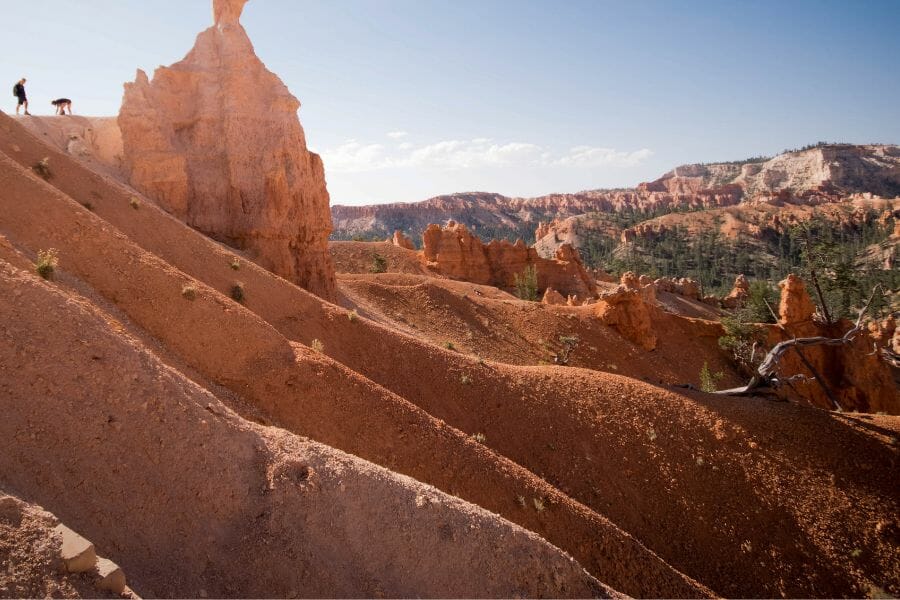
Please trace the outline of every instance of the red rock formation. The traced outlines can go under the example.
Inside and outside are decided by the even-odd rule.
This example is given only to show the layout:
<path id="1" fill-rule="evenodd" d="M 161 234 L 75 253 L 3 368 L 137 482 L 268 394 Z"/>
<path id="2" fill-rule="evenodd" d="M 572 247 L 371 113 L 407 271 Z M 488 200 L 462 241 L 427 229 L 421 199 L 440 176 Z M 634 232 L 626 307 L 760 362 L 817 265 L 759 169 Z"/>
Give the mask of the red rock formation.
<path id="1" fill-rule="evenodd" d="M 816 309 L 806 289 L 804 282 L 794 274 L 790 275 L 778 284 L 781 291 L 779 310 L 779 322 L 783 325 L 797 325 L 811 321 Z"/>
<path id="2" fill-rule="evenodd" d="M 736 278 L 732 291 L 722 300 L 723 307 L 729 309 L 734 309 L 742 306 L 749 296 L 750 287 L 749 282 L 745 276 L 742 274 Z"/>
<path id="3" fill-rule="evenodd" d="M 542 304 L 555 305 L 567 305 L 568 303 L 567 299 L 558 292 L 551 288 L 547 288 L 542 299 Z"/>
<path id="4" fill-rule="evenodd" d="M 595 314 L 604 324 L 612 326 L 624 337 L 646 350 L 655 350 L 658 338 L 652 326 L 651 313 L 655 308 L 648 300 L 647 293 L 652 293 L 653 287 L 649 286 L 640 290 L 628 287 L 624 284 L 618 287 L 615 291 L 602 295 L 596 305 Z"/>
<path id="5" fill-rule="evenodd" d="M 514 244 L 507 241 L 492 240 L 486 246 L 463 225 L 450 221 L 445 229 L 433 224 L 428 226 L 423 235 L 423 256 L 433 269 L 444 275 L 452 278 L 511 290 L 515 288 L 515 279 L 522 276 L 529 267 L 535 267 L 539 291 L 551 287 L 565 295 L 576 295 L 581 298 L 596 296 L 596 285 L 585 269 L 576 251 L 569 245 L 559 247 L 553 260 L 541 258 L 535 249 L 527 247 L 520 239 Z"/>
<path id="6" fill-rule="evenodd" d="M 214 0 L 215 25 L 200 34 L 193 49 L 182 62 L 156 70 L 152 81 L 140 70 L 134 83 L 127 84 L 118 122 L 122 133 L 125 170 L 133 185 L 159 202 L 168 211 L 206 234 L 249 253 L 264 267 L 326 298 L 335 298 L 334 271 L 326 249 L 331 226 L 328 197 L 321 158 L 307 150 L 304 133 L 296 114 L 300 105 L 277 76 L 268 71 L 257 57 L 239 18 L 246 0 Z"/>
<path id="7" fill-rule="evenodd" d="M 414 250 L 415 247 L 411 239 L 405 235 L 400 230 L 396 230 L 393 235 L 391 241 L 395 247 L 396 246 L 407 249 Z"/>
<path id="8" fill-rule="evenodd" d="M 677 278 L 663 277 L 654 281 L 655 286 L 658 291 L 676 294 L 692 299 L 697 300 L 701 300 L 700 285 L 696 280 L 689 278 Z"/>

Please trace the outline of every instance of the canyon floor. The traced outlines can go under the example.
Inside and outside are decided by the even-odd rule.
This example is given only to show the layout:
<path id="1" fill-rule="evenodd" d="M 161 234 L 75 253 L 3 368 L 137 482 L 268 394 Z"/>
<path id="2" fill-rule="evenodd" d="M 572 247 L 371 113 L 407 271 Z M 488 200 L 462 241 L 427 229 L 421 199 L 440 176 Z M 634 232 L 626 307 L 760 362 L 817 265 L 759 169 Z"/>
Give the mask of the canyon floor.
<path id="1" fill-rule="evenodd" d="M 99 596 L 97 573 L 67 574 L 58 569 L 59 540 L 50 533 L 59 522 L 82 535 L 128 576 L 127 594 L 146 597 L 597 597 L 828 597 L 900 595 L 899 416 L 841 413 L 758 397 L 722 397 L 689 390 L 705 363 L 731 386 L 745 382 L 719 348 L 716 312 L 704 303 L 665 293 L 651 323 L 659 341 L 651 352 L 597 319 L 592 306 L 559 306 L 523 301 L 497 288 L 448 279 L 423 267 L 415 252 L 386 243 L 334 242 L 330 248 L 338 274 L 337 303 L 327 302 L 260 267 L 246 256 L 189 228 L 90 158 L 74 158 L 49 134 L 54 119 L 36 119 L 29 126 L 0 114 L 0 480 L 0 596 Z M 51 280 L 34 273 L 38 252 L 54 248 L 59 261 Z M 578 340 L 565 365 L 554 364 L 573 335 Z M 373 255 L 386 257 L 385 273 L 370 273 Z M 44 178 L 33 168 L 46 158 Z"/>

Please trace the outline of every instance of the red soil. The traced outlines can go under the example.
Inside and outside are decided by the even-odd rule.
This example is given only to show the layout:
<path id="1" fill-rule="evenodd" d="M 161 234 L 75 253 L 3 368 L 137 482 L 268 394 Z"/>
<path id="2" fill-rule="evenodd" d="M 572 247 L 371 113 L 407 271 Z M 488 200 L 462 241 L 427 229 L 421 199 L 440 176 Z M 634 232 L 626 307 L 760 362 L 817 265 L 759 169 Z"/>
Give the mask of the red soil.
<path id="1" fill-rule="evenodd" d="M 695 596 L 713 592 L 737 596 L 863 595 L 876 588 L 900 593 L 897 417 L 842 416 L 793 405 L 675 392 L 650 384 L 693 381 L 705 359 L 714 370 L 726 368 L 715 348 L 716 329 L 705 322 L 661 314 L 659 348 L 649 354 L 590 319 L 590 310 L 521 303 L 498 291 L 414 274 L 346 276 L 339 281 L 349 307 L 358 305 L 358 318 L 266 272 L 172 219 L 146 200 L 131 208 L 132 191 L 42 144 L 5 116 L 0 121 L 0 232 L 26 256 L 51 246 L 60 249 L 60 278 L 50 286 L 7 266 L 8 298 L 27 289 L 28 299 L 0 302 L 4 335 L 17 343 L 3 358 L 0 385 L 14 392 L 9 409 L 39 396 L 35 414 L 13 411 L 16 421 L 0 438 L 9 461 L 0 466 L 0 481 L 8 482 L 111 549 L 108 554 L 156 595 L 194 595 L 204 569 L 224 583 L 210 594 L 441 595 L 583 594 L 596 592 L 596 582 L 574 572 L 550 545 L 508 523 L 507 518 L 569 553 L 597 578 L 620 592 L 642 596 Z M 395 529 L 393 513 L 425 487 L 332 449 L 337 448 L 468 500 L 439 496 L 460 524 L 479 519 L 485 533 L 465 549 L 457 535 L 440 563 L 423 511 L 408 509 Z M 549 352 L 536 344 L 571 332 L 580 337 L 570 368 L 537 365 Z M 296 465 L 310 466 L 330 483 L 314 504 L 305 499 L 306 472 Z M 285 463 L 290 491 L 256 495 Z M 249 418 L 276 424 L 333 448 L 249 423 L 221 404 Z M 49 155 L 53 178 L 43 183 L 28 168 Z M 247 293 L 243 307 L 226 297 L 238 279 Z M 102 368 L 84 351 L 100 336 Z M 78 491 L 87 474 L 97 481 L 101 494 Z M 356 490 L 341 497 L 333 489 L 346 478 Z M 438 346 L 446 341 L 491 363 Z M 510 535 L 533 550 L 511 552 Z M 117 415 L 129 415 L 121 435 L 114 433 Z M 181 297 L 185 284 L 197 288 L 194 302 Z M 272 567 L 273 548 L 291 561 Z M 322 342 L 326 357 L 301 345 Z M 315 551 L 296 545 L 306 535 Z M 41 435 L 24 444 L 37 423 Z"/>

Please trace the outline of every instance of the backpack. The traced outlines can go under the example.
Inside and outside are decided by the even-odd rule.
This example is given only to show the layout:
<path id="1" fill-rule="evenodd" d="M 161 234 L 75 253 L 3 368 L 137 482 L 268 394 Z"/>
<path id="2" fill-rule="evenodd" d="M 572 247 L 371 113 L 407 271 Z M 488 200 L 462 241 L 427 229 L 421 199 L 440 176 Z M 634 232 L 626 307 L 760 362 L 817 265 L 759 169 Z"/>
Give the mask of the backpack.
<path id="1" fill-rule="evenodd" d="M 14 85 L 13 90 L 13 95 L 14 97 L 18 97 L 18 91 L 19 85 L 18 83 Z"/>

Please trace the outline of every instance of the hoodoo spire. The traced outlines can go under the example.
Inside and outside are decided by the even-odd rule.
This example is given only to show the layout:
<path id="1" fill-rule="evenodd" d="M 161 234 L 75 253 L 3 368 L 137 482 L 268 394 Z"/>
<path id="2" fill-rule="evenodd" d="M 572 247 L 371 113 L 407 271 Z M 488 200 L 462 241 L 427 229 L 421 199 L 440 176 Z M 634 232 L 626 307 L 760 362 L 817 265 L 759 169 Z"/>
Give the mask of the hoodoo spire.
<path id="1" fill-rule="evenodd" d="M 238 24 L 244 7 L 248 0 L 213 0 L 214 21 L 216 25 Z"/>

